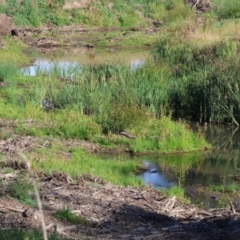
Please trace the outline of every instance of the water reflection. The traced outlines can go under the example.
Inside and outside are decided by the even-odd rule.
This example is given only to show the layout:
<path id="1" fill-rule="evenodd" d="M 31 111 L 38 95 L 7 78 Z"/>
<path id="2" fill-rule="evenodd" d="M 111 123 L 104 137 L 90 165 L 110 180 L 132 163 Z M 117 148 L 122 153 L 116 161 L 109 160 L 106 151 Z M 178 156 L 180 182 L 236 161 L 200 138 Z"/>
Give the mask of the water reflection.
<path id="1" fill-rule="evenodd" d="M 140 177 L 142 178 L 145 183 L 145 184 L 150 185 L 156 187 L 154 188 L 163 189 L 169 187 L 171 187 L 175 184 L 169 180 L 165 174 L 161 172 L 160 168 L 156 165 L 154 165 L 147 161 L 144 161 L 144 165 L 147 169 L 147 171 L 146 171 L 139 176 Z"/>
<path id="2" fill-rule="evenodd" d="M 76 62 L 60 61 L 54 62 L 56 61 L 50 61 L 46 59 L 39 59 L 35 61 L 34 61 L 33 65 L 21 69 L 22 74 L 26 76 L 35 76 L 39 74 L 47 74 L 51 72 L 52 73 L 57 73 L 61 76 L 64 77 L 68 77 L 72 78 L 73 76 L 73 72 L 79 71 L 81 68 L 80 64 Z"/>
<path id="3" fill-rule="evenodd" d="M 131 71 L 134 71 L 141 67 L 145 64 L 145 61 L 141 60 L 133 60 L 135 61 L 131 61 L 130 67 Z"/>
<path id="4" fill-rule="evenodd" d="M 145 157 L 135 157 L 134 160 L 138 161 L 142 161 L 144 166 L 148 163 L 148 168 L 141 176 L 145 184 L 153 186 L 160 189 L 171 187 L 175 185 L 179 185 L 185 188 L 187 197 L 190 198 L 191 202 L 197 204 L 201 204 L 206 207 L 217 207 L 219 202 L 218 201 L 220 198 L 211 193 L 211 191 L 206 191 L 209 187 L 222 185 L 226 186 L 234 182 L 232 176 L 236 174 L 240 174 L 238 167 L 240 166 L 240 161 L 238 160 L 223 158 L 217 158 L 216 156 L 221 154 L 222 150 L 218 150 L 205 153 L 195 153 L 180 155 L 148 156 L 147 161 Z M 158 171 L 151 172 L 152 165 Z M 239 157 L 239 150 L 238 155 Z"/>
<path id="5" fill-rule="evenodd" d="M 224 189 L 233 184 L 237 185 L 239 184 L 234 181 L 233 176 L 240 175 L 240 151 L 238 144 L 240 141 L 240 130 L 226 125 L 213 125 L 200 129 L 205 135 L 209 142 L 211 142 L 216 148 L 211 151 L 193 152 L 195 153 L 172 155 L 163 155 L 139 156 L 131 157 L 127 155 L 121 157 L 125 159 L 135 161 L 143 165 L 146 170 L 140 176 L 147 185 L 151 185 L 159 189 L 179 185 L 185 188 L 186 196 L 190 199 L 192 203 L 199 204 L 206 207 L 216 207 L 220 206 L 222 199 L 216 192 L 212 193 L 211 187 L 216 186 L 223 186 Z M 235 198 L 236 202 L 240 202 L 240 199 Z"/>
<path id="6" fill-rule="evenodd" d="M 26 76 L 35 76 L 38 74 L 48 74 L 54 70 L 59 72 L 64 78 L 67 72 L 67 77 L 71 77 L 71 70 L 78 68 L 80 69 L 86 65 L 93 64 L 99 64 L 108 62 L 111 63 L 121 63 L 128 64 L 131 70 L 134 71 L 144 65 L 145 61 L 148 56 L 148 52 L 146 51 L 108 51 L 101 49 L 74 48 L 73 48 L 71 49 L 57 49 L 57 51 L 47 51 L 46 53 L 42 53 L 34 49 L 28 49 L 27 54 L 33 58 L 36 59 L 32 65 L 21 69 L 21 72 Z"/>

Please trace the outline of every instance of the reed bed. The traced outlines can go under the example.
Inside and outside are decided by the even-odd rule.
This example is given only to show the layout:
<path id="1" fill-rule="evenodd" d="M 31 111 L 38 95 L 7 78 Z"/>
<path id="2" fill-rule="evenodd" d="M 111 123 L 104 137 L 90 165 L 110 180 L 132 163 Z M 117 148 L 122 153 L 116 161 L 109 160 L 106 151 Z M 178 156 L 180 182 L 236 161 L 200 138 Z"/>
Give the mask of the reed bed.
<path id="1" fill-rule="evenodd" d="M 16 131 L 36 136 L 48 135 L 82 139 L 94 141 L 104 145 L 118 145 L 127 146 L 130 151 L 137 152 L 153 151 L 162 152 L 190 151 L 202 149 L 210 147 L 205 141 L 202 134 L 192 132 L 184 121 L 175 122 L 171 121 L 171 110 L 169 107 L 169 94 L 171 86 L 167 77 L 169 73 L 163 69 L 161 70 L 150 63 L 139 69 L 133 71 L 129 67 L 121 64 L 117 65 L 108 63 L 82 67 L 81 71 L 77 68 L 71 70 L 72 78 L 68 78 L 68 72 L 63 76 L 59 70 L 55 69 L 47 74 L 40 73 L 34 77 L 17 76 L 13 81 L 6 82 L 7 86 L 3 89 L 2 94 L 4 98 L 0 104 L 7 104 L 9 109 L 2 114 L 10 117 L 17 114 L 17 117 L 20 121 Z M 21 121 L 27 118 L 30 118 L 37 122 L 44 122 L 45 124 L 34 124 L 27 127 Z M 133 138 L 120 137 L 118 134 L 126 130 Z"/>

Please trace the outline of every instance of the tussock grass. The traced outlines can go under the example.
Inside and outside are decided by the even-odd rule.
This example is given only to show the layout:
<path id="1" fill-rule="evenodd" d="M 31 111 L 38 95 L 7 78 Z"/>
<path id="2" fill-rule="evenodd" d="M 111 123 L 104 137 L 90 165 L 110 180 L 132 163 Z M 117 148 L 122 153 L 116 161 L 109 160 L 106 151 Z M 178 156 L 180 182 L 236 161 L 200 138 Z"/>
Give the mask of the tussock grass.
<path id="1" fill-rule="evenodd" d="M 172 105 L 171 101 L 177 99 L 171 96 L 177 93 L 177 87 L 173 81 L 169 81 L 166 77 L 170 77 L 169 68 L 158 69 L 152 64 L 147 65 L 136 71 L 132 71 L 125 65 L 101 64 L 97 65 L 84 67 L 81 72 L 73 72 L 74 76 L 73 80 L 64 82 L 60 81 L 54 70 L 46 77 L 42 75 L 34 77 L 27 81 L 27 77 L 16 78 L 15 81 L 9 83 L 4 89 L 3 94 L 6 100 L 0 104 L 8 104 L 9 110 L 4 113 L 5 117 L 16 116 L 20 121 L 17 129 L 18 133 L 23 133 L 38 136 L 50 135 L 53 136 L 61 136 L 67 138 L 76 138 L 94 141 L 103 144 L 110 143 L 114 145 L 123 144 L 135 152 L 153 151 L 166 152 L 199 150 L 209 146 L 205 143 L 203 135 L 191 132 L 188 128 L 187 124 L 183 122 L 172 122 L 170 111 L 168 105 Z M 136 136 L 136 139 L 128 139 L 124 140 L 112 136 L 126 130 Z M 42 106 L 42 99 L 47 99 L 53 107 L 47 113 Z M 32 118 L 37 124 L 26 127 L 22 121 L 27 118 Z M 45 124 L 40 124 L 41 120 Z"/>
<path id="2" fill-rule="evenodd" d="M 170 117 L 162 116 L 154 121 L 145 122 L 145 128 L 139 129 L 135 132 L 138 132 L 139 136 L 137 139 L 131 142 L 130 147 L 134 152 L 140 152 L 145 150 L 145 149 L 149 150 L 153 150 L 163 152 L 174 152 L 189 151 L 193 151 L 198 149 L 202 149 L 205 147 L 209 147 L 204 140 L 202 133 L 193 133 L 189 128 L 187 124 L 183 122 L 175 122 L 171 121 Z"/>

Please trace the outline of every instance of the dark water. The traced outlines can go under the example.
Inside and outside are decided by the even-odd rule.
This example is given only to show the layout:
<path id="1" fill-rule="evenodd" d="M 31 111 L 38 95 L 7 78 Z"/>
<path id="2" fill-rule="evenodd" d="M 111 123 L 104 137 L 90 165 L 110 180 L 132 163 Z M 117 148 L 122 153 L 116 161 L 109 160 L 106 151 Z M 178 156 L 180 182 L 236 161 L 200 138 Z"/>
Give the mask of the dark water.
<path id="1" fill-rule="evenodd" d="M 204 131 L 207 139 L 215 148 L 214 150 L 180 155 L 175 155 L 149 156 L 144 158 L 143 164 L 148 164 L 148 170 L 141 175 L 141 176 L 146 184 L 150 184 L 160 189 L 174 185 L 179 185 L 185 188 L 186 195 L 193 203 L 202 205 L 206 207 L 215 207 L 223 205 L 226 201 L 218 191 L 213 192 L 209 190 L 214 186 L 228 186 L 232 184 L 239 185 L 233 180 L 233 176 L 240 174 L 240 130 L 226 125 L 212 125 L 204 128 Z M 151 173 L 151 168 L 155 169 L 154 174 Z M 236 197 L 235 201 L 239 201 Z"/>
<path id="2" fill-rule="evenodd" d="M 239 185 L 231 178 L 235 175 L 240 174 L 240 130 L 226 125 L 210 125 L 202 129 L 204 132 L 207 139 L 216 148 L 212 150 L 196 152 L 185 154 L 163 155 L 158 155 L 136 156 L 132 157 L 128 155 L 122 155 L 121 158 L 126 160 L 130 159 L 142 165 L 146 170 L 136 177 L 142 178 L 146 185 L 151 185 L 160 190 L 174 186 L 180 186 L 184 188 L 186 197 L 190 199 L 192 203 L 206 207 L 224 207 L 230 201 L 217 191 L 210 191 L 215 186 L 223 186 L 227 187 L 232 184 Z M 235 197 L 234 201 L 239 203 L 240 207 L 240 199 Z M 112 159 L 113 155 L 108 157 Z M 196 126 L 192 126 L 193 130 Z"/>

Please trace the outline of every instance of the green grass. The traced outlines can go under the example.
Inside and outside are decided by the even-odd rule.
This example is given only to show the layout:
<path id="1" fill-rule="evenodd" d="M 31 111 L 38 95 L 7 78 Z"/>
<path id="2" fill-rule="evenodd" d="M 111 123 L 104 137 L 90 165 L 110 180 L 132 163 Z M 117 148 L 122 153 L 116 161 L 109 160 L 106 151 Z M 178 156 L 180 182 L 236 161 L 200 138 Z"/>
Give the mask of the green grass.
<path id="1" fill-rule="evenodd" d="M 24 0 L 21 5 L 17 6 L 17 0 L 11 0 L 4 4 L 0 4 L 0 12 L 13 16 L 14 21 L 17 25 L 24 26 L 31 26 L 38 27 L 44 24 L 49 23 L 57 25 L 81 24 L 86 26 L 115 27 L 119 27 L 123 29 L 127 29 L 135 27 L 148 27 L 150 18 L 156 21 L 160 20 L 169 23 L 173 21 L 180 21 L 192 15 L 193 14 L 188 6 L 185 5 L 183 0 L 171 1 L 167 0 L 151 2 L 153 1 L 144 0 L 140 1 L 134 0 L 130 2 L 125 0 L 123 1 L 118 0 L 112 1 L 101 1 L 92 3 L 84 8 L 68 10 L 63 10 L 64 1 L 60 1 L 54 2 L 52 8 L 49 7 L 47 1 L 41 1 L 33 2 L 30 0 Z"/>
<path id="2" fill-rule="evenodd" d="M 22 52 L 26 47 L 23 43 L 7 36 L 3 40 L 6 44 L 6 48 L 2 49 L 0 49 L 1 58 L 0 60 L 0 64 L 4 66 L 8 66 L 12 73 L 14 69 L 14 72 L 16 72 L 16 66 L 17 66 L 30 63 L 30 59 L 27 58 L 25 54 L 22 53 Z M 11 64 L 8 63 L 11 62 Z M 10 67 L 11 65 L 11 69 Z"/>
<path id="3" fill-rule="evenodd" d="M 235 194 L 239 192 L 240 188 L 239 184 L 234 182 L 233 183 L 218 185 L 213 185 L 208 187 L 208 190 L 211 192 L 219 192 L 227 194 L 231 194 L 231 193 Z"/>
<path id="4" fill-rule="evenodd" d="M 17 68 L 15 66 L 3 63 L 0 62 L 0 82 L 3 82 L 7 80 L 10 80 L 17 75 Z"/>
<path id="5" fill-rule="evenodd" d="M 175 197 L 174 196 L 183 203 L 187 204 L 190 203 L 190 200 L 186 198 L 184 194 L 185 192 L 185 191 L 182 187 L 176 186 L 172 186 L 174 187 L 168 188 L 162 191 L 164 195 L 171 197 Z"/>
<path id="6" fill-rule="evenodd" d="M 57 155 L 55 155 L 53 151 L 47 150 L 39 151 L 39 158 L 42 159 L 38 162 L 33 160 L 32 164 L 34 169 L 38 170 L 42 170 L 47 173 L 50 174 L 56 170 L 68 173 L 74 178 L 79 175 L 84 174 L 89 174 L 93 176 L 99 177 L 99 178 L 112 183 L 116 185 L 127 186 L 129 185 L 138 187 L 143 184 L 141 180 L 136 178 L 134 171 L 137 169 L 138 165 L 136 162 L 130 161 L 123 161 L 114 159 L 110 160 L 104 160 L 99 157 L 95 155 L 86 153 L 82 149 L 78 148 L 74 148 L 71 152 L 71 159 L 64 159 L 64 155 L 62 158 Z"/>
<path id="7" fill-rule="evenodd" d="M 141 152 L 145 150 L 150 150 L 162 152 L 173 152 L 194 151 L 198 149 L 204 149 L 204 147 L 212 147 L 206 143 L 203 137 L 202 133 L 195 133 L 191 131 L 187 124 L 183 122 L 173 122 L 170 117 L 162 116 L 161 115 L 160 119 L 152 120 L 154 121 L 145 122 L 145 127 L 141 127 L 141 129 L 136 129 L 136 133 L 138 133 L 138 138 L 130 143 L 130 148 L 135 152 Z"/>
<path id="8" fill-rule="evenodd" d="M 17 199 L 21 202 L 25 204 L 29 205 L 35 208 L 37 208 L 37 203 L 35 199 L 34 200 L 32 196 L 33 192 L 33 186 L 28 183 L 24 181 L 18 182 L 19 181 L 15 181 L 13 182 L 12 182 L 7 185 L 6 192 L 12 197 Z"/>
<path id="9" fill-rule="evenodd" d="M 65 209 L 61 210 L 58 210 L 53 216 L 63 221 L 73 224 L 79 224 L 86 225 L 86 226 L 90 224 L 84 217 L 73 214 L 69 209 Z"/>
<path id="10" fill-rule="evenodd" d="M 170 107 L 173 111 L 173 116 L 177 117 L 186 117 L 187 115 L 200 121 L 229 122 L 238 125 L 240 121 L 239 110 L 239 78 L 237 68 L 240 59 L 238 53 L 240 46 L 234 39 L 226 39 L 211 45 L 201 46 L 184 38 L 184 26 L 180 32 L 175 31 L 175 34 L 165 35 L 160 39 L 154 51 L 155 61 L 161 64 L 165 63 L 171 72 L 169 79 L 170 88 L 168 101 Z"/>
<path id="11" fill-rule="evenodd" d="M 219 1 L 213 0 L 212 2 L 214 3 L 214 7 L 213 11 L 216 13 L 219 18 L 224 19 L 229 19 L 240 18 L 240 5 L 239 1 L 235 0 L 225 0 Z"/>

